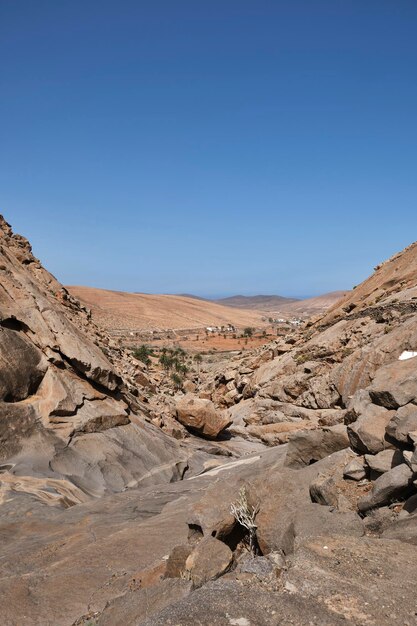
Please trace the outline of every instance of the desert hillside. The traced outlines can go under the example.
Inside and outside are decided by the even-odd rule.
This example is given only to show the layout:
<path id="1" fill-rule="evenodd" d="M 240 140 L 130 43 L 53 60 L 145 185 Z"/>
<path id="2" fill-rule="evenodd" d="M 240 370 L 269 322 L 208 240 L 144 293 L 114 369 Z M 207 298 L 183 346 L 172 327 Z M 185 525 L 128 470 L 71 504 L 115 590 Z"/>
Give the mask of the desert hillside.
<path id="1" fill-rule="evenodd" d="M 215 301 L 221 304 L 236 308 L 261 311 L 264 315 L 281 316 L 285 318 L 292 317 L 308 318 L 314 316 L 322 314 L 337 303 L 341 298 L 345 297 L 350 292 L 342 291 L 334 291 L 322 295 L 304 299 L 287 298 L 275 295 L 243 296 L 233 296 Z"/>
<path id="2" fill-rule="evenodd" d="M 281 313 L 288 315 L 298 316 L 305 318 L 322 314 L 331 307 L 338 303 L 341 299 L 346 297 L 351 292 L 345 291 L 334 291 L 318 296 L 306 299 L 283 304 L 278 308 Z"/>
<path id="3" fill-rule="evenodd" d="M 271 311 L 275 310 L 281 306 L 290 303 L 297 302 L 298 300 L 294 298 L 288 298 L 276 295 L 265 295 L 247 296 L 237 295 L 216 300 L 217 303 L 222 305 L 245 309 L 252 309 L 260 311 Z"/>
<path id="4" fill-rule="evenodd" d="M 374 273 L 367 279 L 351 291 L 347 293 L 345 297 L 330 308 L 325 317 L 325 322 L 333 321 L 347 312 L 353 312 L 358 313 L 379 305 L 395 306 L 399 301 L 404 300 L 408 301 L 417 299 L 417 241 L 376 267 Z"/>
<path id="5" fill-rule="evenodd" d="M 122 329 L 136 330 L 140 329 L 151 330 L 184 329 L 200 328 L 210 326 L 224 326 L 228 324 L 238 327 L 264 325 L 261 312 L 241 310 L 188 296 L 166 295 L 155 295 L 112 291 L 80 286 L 68 286 L 69 292 L 79 299 L 92 310 L 93 319 L 109 330 Z"/>

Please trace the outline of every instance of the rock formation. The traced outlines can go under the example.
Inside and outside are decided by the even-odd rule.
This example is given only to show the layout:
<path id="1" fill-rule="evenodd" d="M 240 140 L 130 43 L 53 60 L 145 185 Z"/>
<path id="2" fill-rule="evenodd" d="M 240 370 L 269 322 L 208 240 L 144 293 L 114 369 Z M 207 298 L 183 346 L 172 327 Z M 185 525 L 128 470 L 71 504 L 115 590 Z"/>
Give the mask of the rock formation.
<path id="1" fill-rule="evenodd" d="M 2 217 L 0 224 L 0 278 L 1 282 L 0 307 L 0 462 L 3 468 L 0 491 L 14 490 L 36 492 L 47 501 L 70 504 L 124 489 L 129 486 L 174 480 L 184 472 L 190 455 L 173 440 L 146 421 L 146 409 L 138 400 L 137 393 L 123 370 L 129 367 L 128 361 L 110 345 L 109 340 L 92 322 L 88 312 L 46 271 L 32 254 L 29 243 L 22 237 L 14 234 Z M 122 366 L 118 373 L 117 364 Z"/>
<path id="2" fill-rule="evenodd" d="M 414 624 L 417 611 L 415 581 L 417 570 L 417 243 L 391 259 L 323 316 L 252 353 L 204 362 L 188 393 L 165 394 L 162 378 L 136 363 L 93 323 L 88 312 L 34 259 L 28 243 L 0 221 L 0 532 L 2 539 L 0 624 L 7 626 L 119 626 L 186 626 L 371 625 Z M 249 512 L 255 511 L 255 541 L 248 550 L 248 529 L 231 507 L 244 487 Z"/>

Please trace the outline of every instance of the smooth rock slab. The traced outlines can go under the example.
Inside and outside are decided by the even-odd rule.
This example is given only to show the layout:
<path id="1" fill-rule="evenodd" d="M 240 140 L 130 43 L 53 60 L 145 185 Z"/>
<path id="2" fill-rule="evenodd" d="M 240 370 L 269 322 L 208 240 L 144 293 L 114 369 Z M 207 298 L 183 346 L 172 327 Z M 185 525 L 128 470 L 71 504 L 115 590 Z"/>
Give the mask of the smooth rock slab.
<path id="1" fill-rule="evenodd" d="M 124 626 L 136 624 L 140 624 L 145 620 L 171 604 L 187 596 L 190 592 L 193 584 L 189 581 L 178 579 L 167 579 L 156 585 L 151 587 L 129 592 L 111 602 L 104 610 L 97 622 L 97 626 Z"/>
<path id="2" fill-rule="evenodd" d="M 227 580 L 221 579 L 207 584 L 203 587 L 193 592 L 186 598 L 168 607 L 159 613 L 141 623 L 140 626 L 281 626 L 293 624 L 299 626 L 346 626 L 347 622 L 342 616 L 336 615 L 325 607 L 321 602 L 313 598 L 304 599 L 301 594 L 294 597 L 287 592 L 273 593 L 260 586 L 246 586 L 234 580 Z"/>

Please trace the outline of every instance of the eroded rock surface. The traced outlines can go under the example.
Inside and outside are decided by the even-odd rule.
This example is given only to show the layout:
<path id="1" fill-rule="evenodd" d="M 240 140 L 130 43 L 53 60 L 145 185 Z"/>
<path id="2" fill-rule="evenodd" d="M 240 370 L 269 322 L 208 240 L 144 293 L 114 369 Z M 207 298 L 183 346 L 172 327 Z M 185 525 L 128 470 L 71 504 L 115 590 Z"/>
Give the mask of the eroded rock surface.
<path id="1" fill-rule="evenodd" d="M 108 492 L 119 491 L 135 485 L 177 480 L 188 466 L 189 452 L 147 422 L 147 416 L 140 405 L 129 378 L 123 376 L 128 368 L 122 354 L 115 349 L 106 335 L 92 323 L 88 311 L 49 274 L 32 254 L 30 245 L 23 237 L 13 234 L 9 225 L 0 218 L 0 430 L 0 461 L 1 469 L 0 495 L 16 491 L 37 494 L 44 501 L 68 506 Z"/>

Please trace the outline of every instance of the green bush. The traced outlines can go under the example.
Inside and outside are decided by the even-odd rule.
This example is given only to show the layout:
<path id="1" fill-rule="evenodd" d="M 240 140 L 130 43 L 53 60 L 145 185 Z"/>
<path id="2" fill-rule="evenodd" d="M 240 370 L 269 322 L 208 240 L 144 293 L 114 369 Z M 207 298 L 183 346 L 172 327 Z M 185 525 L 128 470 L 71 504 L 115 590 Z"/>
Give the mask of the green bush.
<path id="1" fill-rule="evenodd" d="M 154 352 L 152 348 L 144 344 L 142 344 L 142 345 L 135 349 L 132 354 L 137 359 L 146 365 L 150 365 L 151 361 L 150 356 L 154 356 Z"/>

